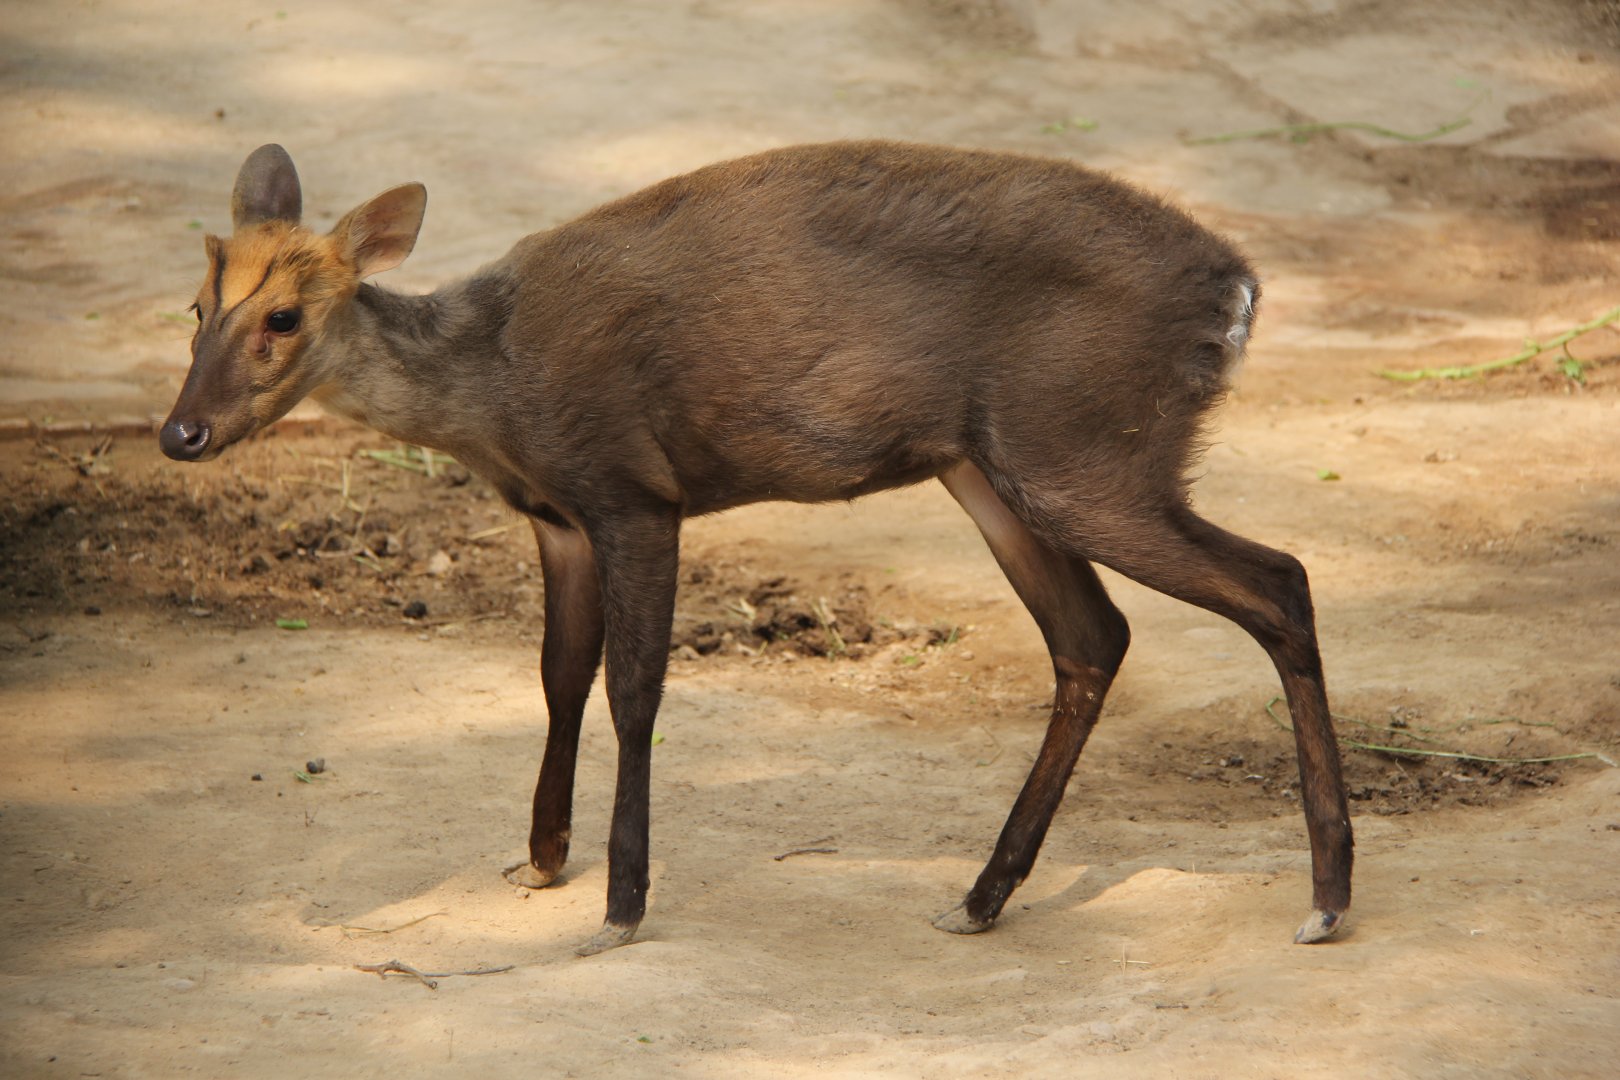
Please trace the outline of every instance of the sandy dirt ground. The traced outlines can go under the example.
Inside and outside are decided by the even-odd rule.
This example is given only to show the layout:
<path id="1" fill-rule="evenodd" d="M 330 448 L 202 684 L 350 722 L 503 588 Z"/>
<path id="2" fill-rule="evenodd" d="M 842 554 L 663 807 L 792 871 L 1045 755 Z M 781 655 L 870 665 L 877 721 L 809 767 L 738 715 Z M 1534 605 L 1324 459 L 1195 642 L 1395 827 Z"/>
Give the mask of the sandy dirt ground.
<path id="1" fill-rule="evenodd" d="M 1620 12 L 1614 5 L 1280 0 L 559 3 L 10 3 L 0 37 L 0 283 L 0 589 L 0 1073 L 9 1076 L 962 1076 L 1612 1077 L 1620 1045 L 1620 707 L 1620 334 L 1608 328 L 1488 381 L 1392 384 L 1376 369 L 1487 360 L 1613 309 L 1620 245 Z M 1108 576 L 1134 644 L 1036 868 L 992 933 L 960 939 L 929 927 L 976 876 L 1037 748 L 1052 690 L 1041 641 L 966 518 L 936 484 L 837 506 L 758 506 L 689 524 L 673 662 L 654 755 L 652 903 L 637 944 L 585 960 L 571 952 L 601 921 L 614 743 L 600 691 L 586 714 L 572 862 L 561 885 L 530 894 L 500 877 L 520 856 L 546 723 L 536 675 L 542 592 L 528 530 L 455 463 L 404 469 L 388 440 L 305 413 L 209 465 L 182 469 L 157 455 L 150 432 L 185 372 L 188 304 L 242 155 L 272 139 L 294 152 L 317 225 L 394 182 L 424 180 L 433 200 L 415 256 L 386 283 L 417 291 L 471 270 L 522 236 L 666 174 L 768 146 L 860 135 L 1070 156 L 1173 196 L 1243 244 L 1266 276 L 1266 300 L 1243 380 L 1212 433 L 1195 500 L 1210 519 L 1298 555 L 1310 569 L 1359 838 L 1351 931 L 1318 948 L 1289 943 L 1309 904 L 1309 864 L 1288 736 L 1266 712 L 1277 683 L 1262 652 L 1230 624 Z M 1416 143 L 1364 128 L 1197 144 L 1191 138 L 1281 125 L 1354 121 L 1418 135 L 1468 120 Z M 441 973 L 436 986 L 354 970 L 391 959 Z"/>

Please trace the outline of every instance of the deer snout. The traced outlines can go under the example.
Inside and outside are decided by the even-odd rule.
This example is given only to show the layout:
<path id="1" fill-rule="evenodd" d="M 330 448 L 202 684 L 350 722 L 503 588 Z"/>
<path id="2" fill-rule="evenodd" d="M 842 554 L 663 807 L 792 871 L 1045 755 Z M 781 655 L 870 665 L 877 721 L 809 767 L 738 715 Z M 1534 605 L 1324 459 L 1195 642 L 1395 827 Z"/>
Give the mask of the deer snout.
<path id="1" fill-rule="evenodd" d="M 196 461 L 208 450 L 212 440 L 212 427 L 204 420 L 176 420 L 170 419 L 161 429 L 159 438 L 161 449 L 170 458 L 179 461 Z"/>

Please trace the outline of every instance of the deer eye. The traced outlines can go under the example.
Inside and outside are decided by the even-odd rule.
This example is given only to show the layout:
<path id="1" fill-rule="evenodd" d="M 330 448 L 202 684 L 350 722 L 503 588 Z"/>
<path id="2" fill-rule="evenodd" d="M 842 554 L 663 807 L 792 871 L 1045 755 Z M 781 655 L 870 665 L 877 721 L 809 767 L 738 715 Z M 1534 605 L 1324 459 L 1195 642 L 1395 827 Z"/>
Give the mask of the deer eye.
<path id="1" fill-rule="evenodd" d="M 271 332 L 282 334 L 290 333 L 297 329 L 300 319 L 300 312 L 296 309 L 284 309 L 272 313 L 267 317 L 266 326 Z"/>

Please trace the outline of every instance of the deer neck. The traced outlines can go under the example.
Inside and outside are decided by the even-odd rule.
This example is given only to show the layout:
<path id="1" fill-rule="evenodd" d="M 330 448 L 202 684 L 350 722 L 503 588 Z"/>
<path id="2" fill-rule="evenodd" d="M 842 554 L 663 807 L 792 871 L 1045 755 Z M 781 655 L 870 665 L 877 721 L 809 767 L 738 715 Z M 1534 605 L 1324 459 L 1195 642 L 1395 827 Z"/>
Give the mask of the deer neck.
<path id="1" fill-rule="evenodd" d="M 489 394 L 500 359 L 500 339 L 510 310 L 511 280 L 503 274 L 483 274 L 424 295 L 406 296 L 363 283 L 337 323 L 328 329 L 329 377 L 310 395 L 325 408 L 408 443 L 432 447 L 455 454 L 469 434 L 481 430 L 489 408 Z"/>

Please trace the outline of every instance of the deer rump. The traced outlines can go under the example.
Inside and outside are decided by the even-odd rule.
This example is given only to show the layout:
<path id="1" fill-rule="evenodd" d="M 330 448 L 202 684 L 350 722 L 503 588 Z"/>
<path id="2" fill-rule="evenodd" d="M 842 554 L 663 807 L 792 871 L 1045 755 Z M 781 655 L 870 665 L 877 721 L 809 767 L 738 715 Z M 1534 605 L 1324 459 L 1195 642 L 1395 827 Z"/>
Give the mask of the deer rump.
<path id="1" fill-rule="evenodd" d="M 585 702 L 602 659 L 619 750 L 604 927 L 578 950 L 587 955 L 631 940 L 646 910 L 651 735 L 667 664 L 682 518 L 757 500 L 836 500 L 936 476 L 972 517 L 1045 638 L 1055 674 L 1054 704 L 1046 737 L 986 867 L 961 904 L 934 921 L 956 934 L 988 930 L 1030 869 L 1129 642 L 1129 628 L 1098 579 L 1093 562 L 1235 621 L 1265 649 L 1280 675 L 1292 717 L 1312 860 L 1314 909 L 1294 940 L 1314 943 L 1340 931 L 1349 902 L 1353 840 L 1304 569 L 1293 557 L 1224 531 L 1191 512 L 1184 479 L 1205 413 L 1227 388 L 1250 333 L 1259 285 L 1236 250 L 1175 209 L 1120 182 L 1064 162 L 869 141 L 793 148 L 719 164 L 664 182 L 518 243 L 504 259 L 426 296 L 397 296 L 362 280 L 403 261 L 415 244 L 426 200 L 420 184 L 390 188 L 318 236 L 299 226 L 301 187 L 286 151 L 267 145 L 248 157 L 235 185 L 232 238 L 207 238 L 211 272 L 198 296 L 192 369 L 159 438 L 170 457 L 200 462 L 311 396 L 394 437 L 453 453 L 532 520 L 547 588 L 542 675 L 550 725 L 533 807 L 529 861 L 507 870 L 514 883 L 539 888 L 555 882 L 568 855 L 577 741 Z"/>

